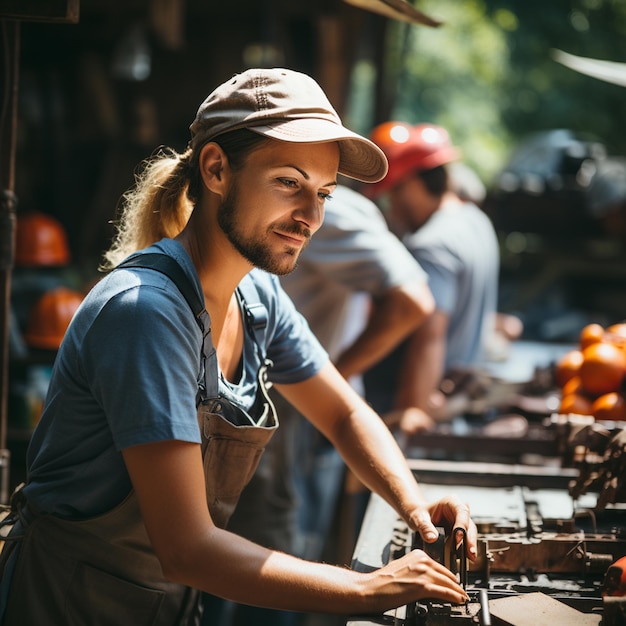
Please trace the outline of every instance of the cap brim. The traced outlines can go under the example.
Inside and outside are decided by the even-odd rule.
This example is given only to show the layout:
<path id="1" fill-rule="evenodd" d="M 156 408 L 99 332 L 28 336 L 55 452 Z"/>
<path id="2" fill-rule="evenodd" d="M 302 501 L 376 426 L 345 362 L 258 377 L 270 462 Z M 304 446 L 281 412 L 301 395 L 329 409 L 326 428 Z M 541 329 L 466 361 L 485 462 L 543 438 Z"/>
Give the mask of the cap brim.
<path id="1" fill-rule="evenodd" d="M 342 126 L 327 120 L 316 118 L 302 118 L 294 120 L 289 120 L 268 125 L 247 126 L 250 130 L 277 140 L 295 143 L 323 143 L 335 141 L 339 143 L 340 151 L 339 173 L 350 178 L 364 182 L 375 183 L 383 179 L 387 173 L 388 165 L 384 152 L 373 142 Z"/>

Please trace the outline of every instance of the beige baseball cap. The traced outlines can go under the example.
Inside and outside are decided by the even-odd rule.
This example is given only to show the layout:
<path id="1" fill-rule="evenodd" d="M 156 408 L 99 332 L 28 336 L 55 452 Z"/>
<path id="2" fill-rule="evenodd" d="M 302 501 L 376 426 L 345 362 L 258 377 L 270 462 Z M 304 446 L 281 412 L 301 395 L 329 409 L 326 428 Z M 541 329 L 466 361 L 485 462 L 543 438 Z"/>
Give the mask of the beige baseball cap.
<path id="1" fill-rule="evenodd" d="M 307 75 L 291 70 L 280 68 L 266 69 L 250 69 L 236 75 L 215 89 L 200 106 L 195 119 L 190 128 L 191 134 L 190 147 L 195 151 L 221 134 L 243 128 L 247 128 L 262 135 L 281 141 L 300 143 L 338 142 L 340 149 L 339 173 L 351 178 L 365 182 L 376 182 L 385 177 L 388 167 L 386 157 L 381 149 L 371 141 L 344 127 L 341 120 L 318 83 Z"/>

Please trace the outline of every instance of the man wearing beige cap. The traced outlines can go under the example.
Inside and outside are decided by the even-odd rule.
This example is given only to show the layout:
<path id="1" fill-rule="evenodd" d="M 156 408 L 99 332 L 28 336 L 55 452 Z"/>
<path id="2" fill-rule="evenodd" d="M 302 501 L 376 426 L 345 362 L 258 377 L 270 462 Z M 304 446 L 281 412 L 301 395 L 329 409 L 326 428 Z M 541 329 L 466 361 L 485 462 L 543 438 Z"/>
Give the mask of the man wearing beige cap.
<path id="1" fill-rule="evenodd" d="M 208 95 L 191 126 L 191 143 L 184 155 L 164 149 L 146 164 L 134 189 L 127 193 L 115 240 L 104 261 L 110 272 L 87 296 L 72 321 L 57 356 L 46 403 L 28 453 L 28 483 L 13 499 L 13 528 L 2 554 L 3 575 L 0 595 L 4 624 L 110 624 L 135 626 L 198 623 L 198 590 L 247 604 L 288 610 L 351 613 L 379 612 L 427 596 L 461 604 L 467 596 L 452 574 L 419 550 L 366 575 L 265 549 L 226 530 L 228 519 L 267 442 L 279 424 L 266 390 L 271 384 L 329 438 L 361 481 L 387 500 L 428 542 L 436 539 L 434 523 L 467 530 L 470 557 L 475 554 L 476 531 L 466 506 L 452 496 L 428 504 L 387 428 L 340 375 L 280 287 L 277 276 L 292 271 L 303 248 L 322 222 L 325 200 L 334 191 L 338 172 L 365 182 L 379 181 L 386 173 L 386 158 L 371 142 L 345 128 L 319 86 L 308 76 L 285 69 L 260 69 L 238 74 Z"/>

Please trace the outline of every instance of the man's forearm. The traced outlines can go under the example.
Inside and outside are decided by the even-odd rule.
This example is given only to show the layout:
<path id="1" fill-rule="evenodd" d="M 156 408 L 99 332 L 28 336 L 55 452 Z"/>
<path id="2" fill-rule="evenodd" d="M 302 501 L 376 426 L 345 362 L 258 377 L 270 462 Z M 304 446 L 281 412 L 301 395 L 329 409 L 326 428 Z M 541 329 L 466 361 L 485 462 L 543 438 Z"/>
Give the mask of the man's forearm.
<path id="1" fill-rule="evenodd" d="M 422 323 L 426 317 L 433 312 L 434 302 L 426 283 L 389 289 L 383 296 L 373 301 L 366 327 L 353 343 L 338 357 L 335 364 L 338 370 L 347 378 L 365 371 L 389 354 L 393 349 Z"/>
<path id="2" fill-rule="evenodd" d="M 378 494 L 403 516 L 416 507 L 425 505 L 426 501 L 407 463 L 404 455 L 388 428 L 382 420 L 364 401 L 362 407 L 349 418 L 343 420 L 333 438 L 333 442 L 344 460 L 358 479 L 370 490 Z M 353 445 L 356 440 L 361 442 L 359 446 Z"/>
<path id="3" fill-rule="evenodd" d="M 394 409 L 403 409 L 415 407 L 428 412 L 430 408 L 430 400 L 433 393 L 438 387 L 444 374 L 446 349 L 445 331 L 447 327 L 447 319 L 441 312 L 436 312 L 409 339 L 400 368 Z"/>

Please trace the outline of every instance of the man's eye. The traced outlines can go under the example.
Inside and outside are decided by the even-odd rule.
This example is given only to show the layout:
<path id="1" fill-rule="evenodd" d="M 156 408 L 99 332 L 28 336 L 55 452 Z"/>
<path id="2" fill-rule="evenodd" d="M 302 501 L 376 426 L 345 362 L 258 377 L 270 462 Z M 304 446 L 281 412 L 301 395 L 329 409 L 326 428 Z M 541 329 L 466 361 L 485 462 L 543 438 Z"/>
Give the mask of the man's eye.
<path id="1" fill-rule="evenodd" d="M 318 194 L 321 199 L 325 201 L 328 201 L 333 199 L 333 196 L 329 193 L 319 192 L 319 194 Z"/>

